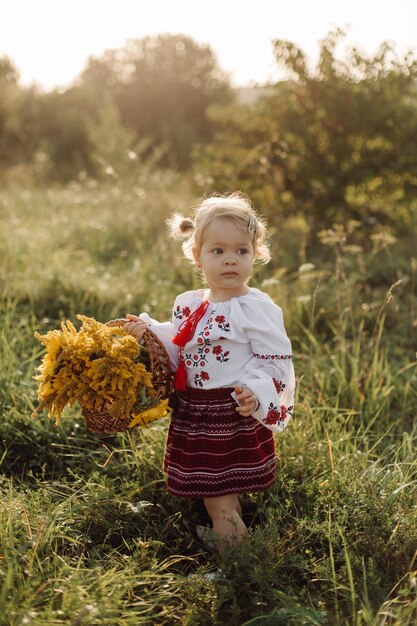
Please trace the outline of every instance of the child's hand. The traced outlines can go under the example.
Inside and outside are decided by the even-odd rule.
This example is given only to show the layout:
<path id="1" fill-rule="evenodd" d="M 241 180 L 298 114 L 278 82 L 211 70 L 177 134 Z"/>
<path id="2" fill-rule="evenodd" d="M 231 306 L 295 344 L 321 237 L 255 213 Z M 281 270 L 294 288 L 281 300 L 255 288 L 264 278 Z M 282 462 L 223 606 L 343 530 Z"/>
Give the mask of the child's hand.
<path id="1" fill-rule="evenodd" d="M 128 321 L 123 327 L 125 331 L 133 336 L 140 341 L 144 334 L 147 329 L 146 323 L 136 315 L 127 314 L 126 318 Z"/>
<path id="2" fill-rule="evenodd" d="M 240 413 L 241 416 L 249 416 L 253 414 L 257 408 L 258 400 L 257 396 L 248 388 L 246 387 L 235 386 L 236 399 L 240 405 L 235 410 Z"/>

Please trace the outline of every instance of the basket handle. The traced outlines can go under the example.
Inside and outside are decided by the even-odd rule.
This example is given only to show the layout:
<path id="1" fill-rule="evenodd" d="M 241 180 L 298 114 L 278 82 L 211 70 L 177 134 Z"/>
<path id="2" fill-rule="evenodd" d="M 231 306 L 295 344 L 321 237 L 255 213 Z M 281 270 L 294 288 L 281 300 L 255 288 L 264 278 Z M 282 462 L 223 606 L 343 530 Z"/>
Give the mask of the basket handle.
<path id="1" fill-rule="evenodd" d="M 148 327 L 147 327 L 142 338 L 138 342 L 140 345 L 145 346 L 158 345 L 160 353 L 164 354 L 166 362 L 169 364 L 169 357 L 165 347 L 157 335 Z M 159 366 L 158 373 L 154 375 L 160 382 L 172 382 L 173 373 L 168 364 L 168 368 L 164 368 L 162 371 Z M 112 327 L 122 327 L 129 321 L 125 318 L 117 318 L 107 322 L 105 325 Z M 157 363 L 157 358 L 154 352 L 151 348 L 149 351 L 149 355 L 152 371 Z"/>
<path id="2" fill-rule="evenodd" d="M 125 318 L 116 318 L 105 323 L 106 326 L 113 327 L 122 327 L 127 323 L 130 321 Z M 144 344 L 144 337 L 147 335 L 152 337 L 154 341 L 160 342 L 159 338 L 155 335 L 151 329 L 147 326 L 147 327 L 141 340 L 138 340 L 140 344 Z"/>
<path id="3" fill-rule="evenodd" d="M 129 321 L 125 318 L 116 318 L 105 323 L 106 326 L 113 327 L 122 327 Z"/>

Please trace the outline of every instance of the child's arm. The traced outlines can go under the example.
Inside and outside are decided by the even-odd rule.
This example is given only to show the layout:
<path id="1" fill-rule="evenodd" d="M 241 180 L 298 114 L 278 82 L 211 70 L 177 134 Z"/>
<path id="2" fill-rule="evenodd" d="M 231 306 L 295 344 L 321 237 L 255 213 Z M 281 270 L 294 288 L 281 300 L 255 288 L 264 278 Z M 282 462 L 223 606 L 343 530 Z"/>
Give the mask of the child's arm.
<path id="1" fill-rule="evenodd" d="M 278 432 L 282 431 L 291 419 L 294 405 L 295 378 L 292 360 L 292 349 L 283 323 L 282 312 L 267 295 L 263 294 L 258 300 L 252 301 L 242 308 L 241 328 L 249 340 L 253 353 L 253 357 L 247 364 L 238 381 L 238 387 L 246 387 L 246 397 L 238 399 L 238 393 L 231 394 L 237 399 L 241 401 L 248 399 L 252 407 L 255 396 L 258 401 L 257 407 L 251 414 L 266 427 L 271 430 Z M 247 415 L 246 411 L 240 414 Z"/>

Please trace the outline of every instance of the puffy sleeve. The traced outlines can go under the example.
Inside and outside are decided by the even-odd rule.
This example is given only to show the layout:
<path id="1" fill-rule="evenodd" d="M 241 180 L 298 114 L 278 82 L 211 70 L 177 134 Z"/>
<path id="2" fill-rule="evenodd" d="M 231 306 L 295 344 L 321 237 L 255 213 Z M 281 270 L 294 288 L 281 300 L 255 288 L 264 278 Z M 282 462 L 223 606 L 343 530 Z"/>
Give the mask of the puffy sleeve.
<path id="1" fill-rule="evenodd" d="M 291 344 L 284 327 L 282 311 L 265 293 L 242 305 L 242 314 L 240 322 L 243 330 L 251 345 L 253 356 L 248 362 L 239 381 L 240 386 L 246 386 L 254 392 L 258 398 L 259 404 L 253 416 L 271 431 L 281 432 L 287 425 L 292 416 L 294 403 L 295 383 Z"/>
<path id="2" fill-rule="evenodd" d="M 171 342 L 175 334 L 174 326 L 172 322 L 165 322 L 161 323 L 151 317 L 146 313 L 141 313 L 139 317 L 144 321 L 147 325 L 157 336 L 163 344 L 168 354 L 173 370 L 174 371 L 178 368 L 179 348 Z"/>

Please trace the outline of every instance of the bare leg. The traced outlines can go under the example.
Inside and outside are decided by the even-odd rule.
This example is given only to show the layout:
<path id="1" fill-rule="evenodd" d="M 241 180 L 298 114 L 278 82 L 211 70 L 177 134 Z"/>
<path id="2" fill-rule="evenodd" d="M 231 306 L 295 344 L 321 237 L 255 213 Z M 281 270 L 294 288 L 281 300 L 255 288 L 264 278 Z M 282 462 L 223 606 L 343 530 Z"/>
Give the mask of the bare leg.
<path id="1" fill-rule="evenodd" d="M 237 498 L 236 510 L 238 514 L 242 519 L 242 507 L 238 497 Z"/>
<path id="2" fill-rule="evenodd" d="M 205 498 L 204 503 L 212 522 L 214 531 L 218 536 L 220 540 L 218 547 L 220 554 L 224 554 L 226 548 L 234 545 L 238 545 L 244 542 L 248 533 L 247 529 L 238 512 L 239 503 L 237 494 L 232 494 L 213 498 Z"/>

